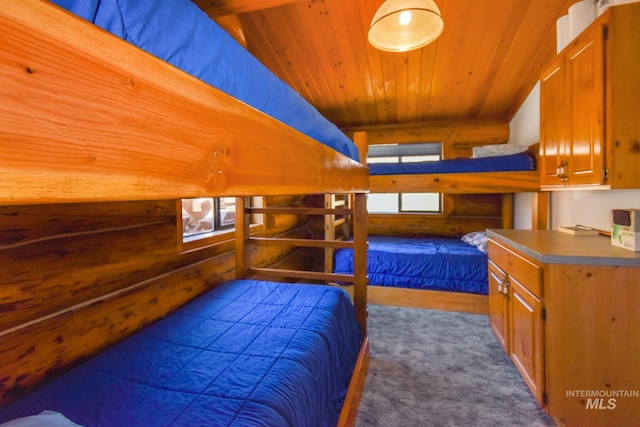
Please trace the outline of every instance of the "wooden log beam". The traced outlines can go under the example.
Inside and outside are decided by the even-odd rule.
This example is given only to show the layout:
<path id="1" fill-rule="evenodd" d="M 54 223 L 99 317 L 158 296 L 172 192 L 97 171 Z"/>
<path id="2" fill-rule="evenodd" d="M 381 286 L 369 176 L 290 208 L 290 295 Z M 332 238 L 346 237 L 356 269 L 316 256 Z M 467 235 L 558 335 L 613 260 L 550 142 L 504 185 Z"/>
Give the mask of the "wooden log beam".
<path id="1" fill-rule="evenodd" d="M 3 2 L 0 14 L 0 204 L 27 204 L 96 201 L 173 199 L 191 197 L 232 196 L 367 191 L 368 171 L 366 167 L 137 48 L 48 2 L 25 0 L 18 2 Z"/>
<path id="2" fill-rule="evenodd" d="M 292 3 L 299 1 L 300 0 L 193 0 L 197 5 L 210 16 L 217 16 L 229 14 L 237 14 L 266 9 Z"/>
<path id="3" fill-rule="evenodd" d="M 462 173 L 442 174 L 406 175 L 375 175 L 370 177 L 370 192 L 375 193 L 400 192 L 439 192 L 452 194 L 475 193 L 484 193 L 491 194 L 529 191 L 535 192 L 540 190 L 539 175 L 537 171 L 516 171 L 510 172 Z"/>

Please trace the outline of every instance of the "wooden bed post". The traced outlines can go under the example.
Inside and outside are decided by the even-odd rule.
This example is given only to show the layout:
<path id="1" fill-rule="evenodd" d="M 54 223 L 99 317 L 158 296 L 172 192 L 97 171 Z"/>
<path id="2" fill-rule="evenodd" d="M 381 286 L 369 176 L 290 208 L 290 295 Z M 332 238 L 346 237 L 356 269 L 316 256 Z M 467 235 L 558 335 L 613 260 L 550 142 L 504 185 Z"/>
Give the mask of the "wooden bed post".
<path id="1" fill-rule="evenodd" d="M 549 213 L 548 215 L 549 203 L 549 192 L 537 192 L 533 194 L 532 207 L 532 229 L 536 229 L 545 230 L 548 228 L 548 221 Z"/>
<path id="2" fill-rule="evenodd" d="M 363 131 L 354 132 L 353 140 L 359 151 L 359 159 L 361 164 L 367 165 L 368 146 L 367 137 L 367 133 Z"/>
<path id="3" fill-rule="evenodd" d="M 513 228 L 514 224 L 514 193 L 506 193 L 502 195 L 502 228 L 507 229 Z"/>
<path id="4" fill-rule="evenodd" d="M 325 240 L 336 240 L 336 233 L 335 214 L 324 215 L 324 229 L 325 234 L 324 236 Z M 334 269 L 334 257 L 335 249 L 328 247 L 324 249 L 325 253 L 325 272 L 332 273 Z M 325 209 L 335 209 L 335 194 L 325 194 L 324 199 L 324 205 Z"/>
<path id="5" fill-rule="evenodd" d="M 368 313 L 367 304 L 367 288 L 368 284 L 367 265 L 367 249 L 368 245 L 367 238 L 367 222 L 366 193 L 355 193 L 354 198 L 353 236 L 354 246 L 354 289 L 353 296 L 357 319 L 361 327 L 364 336 L 367 337 L 367 317 Z"/>
<path id="6" fill-rule="evenodd" d="M 250 220 L 250 214 L 247 208 L 249 199 L 244 197 L 236 197 L 235 240 L 235 264 L 236 278 L 241 279 L 246 278 L 250 267 L 250 252 L 248 247 Z"/>

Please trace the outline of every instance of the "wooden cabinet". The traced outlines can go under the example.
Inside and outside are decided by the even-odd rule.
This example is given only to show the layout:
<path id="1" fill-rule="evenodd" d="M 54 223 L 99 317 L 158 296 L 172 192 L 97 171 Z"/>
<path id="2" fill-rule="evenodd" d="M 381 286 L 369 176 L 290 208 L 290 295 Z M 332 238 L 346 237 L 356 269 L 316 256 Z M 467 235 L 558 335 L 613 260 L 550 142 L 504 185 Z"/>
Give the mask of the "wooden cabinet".
<path id="1" fill-rule="evenodd" d="M 509 321 L 508 300 L 508 278 L 506 273 L 498 267 L 490 260 L 488 265 L 489 279 L 489 308 L 490 324 L 496 337 L 503 348 L 508 354 L 508 341 L 509 331 L 508 327 Z"/>
<path id="2" fill-rule="evenodd" d="M 542 301 L 521 284 L 513 277 L 510 281 L 510 306 L 509 322 L 511 326 L 510 333 L 510 349 L 509 354 L 514 364 L 541 406 L 545 403 L 544 373 L 543 364 L 544 357 L 543 322 L 544 314 Z"/>
<path id="3" fill-rule="evenodd" d="M 640 417 L 640 274 L 640 254 L 612 246 L 609 238 L 602 236 L 573 236 L 555 231 L 539 230 L 489 230 L 490 323 L 498 339 L 540 404 L 559 426 L 636 426 Z M 498 293 L 503 300 L 499 304 Z"/>
<path id="4" fill-rule="evenodd" d="M 543 304 L 539 297 L 541 290 L 541 276 L 539 267 L 506 247 L 490 239 L 489 244 L 489 289 L 490 323 L 495 335 L 505 351 L 509 356 L 541 406 L 544 406 L 544 381 L 543 358 L 544 353 L 543 342 Z"/>
<path id="5" fill-rule="evenodd" d="M 550 189 L 572 186 L 621 189 L 626 188 L 640 188 L 640 172 L 637 167 L 640 162 L 640 126 L 637 119 L 637 107 L 640 103 L 640 34 L 634 26 L 640 19 L 640 4 L 629 4 L 610 8 L 551 61 L 545 69 L 540 80 L 541 137 L 539 166 L 542 188 Z"/>

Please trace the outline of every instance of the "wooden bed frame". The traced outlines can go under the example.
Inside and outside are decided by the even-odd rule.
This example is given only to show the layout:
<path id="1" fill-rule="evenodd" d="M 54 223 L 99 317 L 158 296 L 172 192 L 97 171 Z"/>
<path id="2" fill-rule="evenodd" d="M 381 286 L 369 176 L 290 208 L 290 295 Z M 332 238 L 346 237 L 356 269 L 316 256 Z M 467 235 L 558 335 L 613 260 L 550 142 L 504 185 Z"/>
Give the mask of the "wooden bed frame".
<path id="1" fill-rule="evenodd" d="M 265 244 L 249 237 L 247 216 L 251 210 L 243 201 L 250 196 L 345 193 L 353 196 L 353 249 L 358 254 L 354 276 L 340 278 L 354 282 L 354 303 L 359 324 L 366 335 L 367 297 L 366 274 L 366 194 L 369 188 L 367 167 L 335 151 L 110 34 L 43 0 L 3 1 L 0 7 L 0 194 L 0 205 L 11 205 L 175 199 L 195 197 L 238 197 L 240 213 L 236 226 L 236 277 L 269 273 L 250 268 L 248 244 Z M 87 357 L 103 346 L 103 342 L 86 343 L 86 337 L 68 335 L 78 326 L 110 305 L 93 300 L 41 317 L 0 332 L 1 389 L 18 382 L 22 391 L 33 387 L 52 373 Z M 368 340 L 365 336 L 359 360 L 343 410 L 342 425 L 353 425 L 368 364 Z M 54 335 L 64 324 L 66 345 L 51 343 L 35 358 L 28 349 Z M 333 241 L 288 241 L 274 244 L 335 246 Z M 98 331 L 92 340 L 115 339 L 110 333 Z M 120 299 L 137 290 L 127 289 L 106 297 Z M 277 271 L 291 276 L 306 278 L 305 272 Z M 150 313 L 149 321 L 163 314 Z M 313 213 L 327 215 L 331 210 Z M 73 343 L 83 346 L 71 349 Z"/>
<path id="2" fill-rule="evenodd" d="M 372 193 L 399 192 L 436 192 L 454 194 L 466 194 L 470 193 L 483 194 L 529 192 L 540 192 L 539 173 L 536 169 L 535 171 L 500 172 L 465 173 L 437 174 L 386 175 L 376 175 L 370 176 L 370 187 Z"/>
<path id="3" fill-rule="evenodd" d="M 531 171 L 429 174 L 383 175 L 370 175 L 370 193 L 435 192 L 450 194 L 502 194 L 502 228 L 513 228 L 514 193 L 527 192 L 535 194 L 533 206 L 533 228 L 547 228 L 548 193 L 540 191 L 539 170 Z M 489 309 L 488 296 L 454 292 L 375 286 L 368 286 L 368 303 L 373 304 L 380 304 L 419 308 L 456 311 L 488 315 Z M 537 157 L 538 143 L 529 148 L 530 153 Z M 349 291 L 348 285 L 345 289 Z"/>

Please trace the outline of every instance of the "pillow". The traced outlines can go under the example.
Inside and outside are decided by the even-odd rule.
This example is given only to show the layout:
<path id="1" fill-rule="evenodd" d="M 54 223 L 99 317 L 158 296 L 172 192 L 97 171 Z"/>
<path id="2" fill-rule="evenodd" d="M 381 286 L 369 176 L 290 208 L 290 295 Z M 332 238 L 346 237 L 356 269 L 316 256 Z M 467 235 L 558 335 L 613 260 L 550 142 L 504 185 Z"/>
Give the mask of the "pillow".
<path id="1" fill-rule="evenodd" d="M 15 419 L 2 424 L 0 424 L 0 427 L 82 427 L 74 423 L 61 414 L 53 411 L 45 410 L 39 414 Z"/>
<path id="2" fill-rule="evenodd" d="M 477 147 L 473 147 L 473 153 L 472 158 L 490 157 L 497 156 L 503 156 L 516 154 L 521 153 L 527 151 L 528 147 L 514 144 L 492 144 L 494 145 L 489 145 Z"/>
<path id="3" fill-rule="evenodd" d="M 461 237 L 461 240 L 471 245 L 477 247 L 481 251 L 485 253 L 488 251 L 488 238 L 486 232 L 480 231 L 472 232 L 465 235 Z"/>

